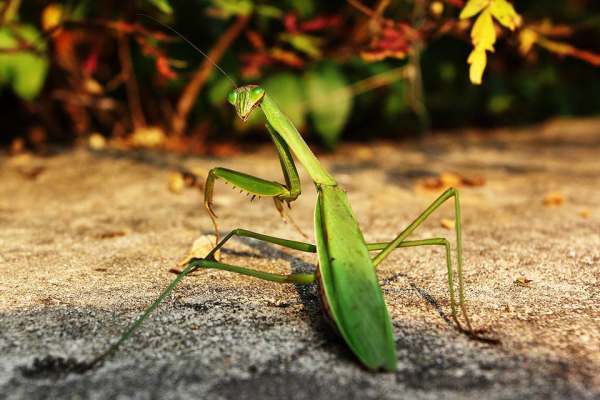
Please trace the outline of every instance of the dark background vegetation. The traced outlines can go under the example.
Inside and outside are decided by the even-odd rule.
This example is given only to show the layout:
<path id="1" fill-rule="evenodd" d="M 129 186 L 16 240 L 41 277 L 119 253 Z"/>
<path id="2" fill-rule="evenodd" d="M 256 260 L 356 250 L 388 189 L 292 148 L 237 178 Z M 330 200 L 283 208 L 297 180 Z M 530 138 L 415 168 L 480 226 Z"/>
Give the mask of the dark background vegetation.
<path id="1" fill-rule="evenodd" d="M 96 145 L 146 146 L 193 153 L 215 152 L 215 143 L 266 139 L 257 120 L 242 127 L 224 99 L 233 85 L 195 50 L 163 26 L 139 13 L 147 14 L 176 29 L 212 57 L 237 84 L 262 83 L 310 140 L 332 148 L 341 140 L 389 139 L 423 134 L 434 129 L 454 129 L 469 126 L 487 127 L 532 123 L 556 116 L 596 115 L 600 109 L 597 48 L 600 24 L 599 3 L 593 0 L 533 1 L 512 2 L 524 21 L 515 32 L 498 26 L 495 52 L 490 54 L 482 85 L 471 85 L 466 61 L 472 47 L 469 36 L 472 20 L 458 20 L 464 1 L 341 1 L 291 0 L 277 2 L 257 1 L 94 1 L 80 0 L 56 2 L 7 0 L 0 3 L 3 11 L 0 32 L 0 106 L 2 110 L 1 144 L 16 149 L 82 141 L 95 136 Z M 535 45 L 527 51 L 522 50 L 522 29 L 533 29 L 556 46 Z"/>

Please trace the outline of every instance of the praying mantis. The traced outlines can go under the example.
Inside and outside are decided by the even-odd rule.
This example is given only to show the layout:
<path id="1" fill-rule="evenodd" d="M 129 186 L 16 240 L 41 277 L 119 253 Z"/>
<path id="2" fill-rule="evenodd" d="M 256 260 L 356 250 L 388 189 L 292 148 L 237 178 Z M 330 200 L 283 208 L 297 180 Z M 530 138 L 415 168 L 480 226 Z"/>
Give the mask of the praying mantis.
<path id="1" fill-rule="evenodd" d="M 257 85 L 246 85 L 232 89 L 227 98 L 241 120 L 246 121 L 254 110 L 261 110 L 266 118 L 266 127 L 277 151 L 285 183 L 274 182 L 241 172 L 218 167 L 211 169 L 206 180 L 204 204 L 213 223 L 217 238 L 216 245 L 204 258 L 193 258 L 162 293 L 107 351 L 94 360 L 94 364 L 116 350 L 141 324 L 187 275 L 201 269 L 216 269 L 250 276 L 272 282 L 292 284 L 318 284 L 324 312 L 337 331 L 360 362 L 369 370 L 395 371 L 397 362 L 395 341 L 391 321 L 376 274 L 377 267 L 397 248 L 421 246 L 442 246 L 445 250 L 448 286 L 452 317 L 460 331 L 473 332 L 465 304 L 462 263 L 461 212 L 459 193 L 455 188 L 449 188 L 391 241 L 382 243 L 366 243 L 345 191 L 321 164 L 290 120 L 263 88 Z M 231 231 L 221 239 L 213 204 L 214 185 L 217 180 L 222 180 L 251 195 L 272 198 L 278 211 L 283 214 L 283 206 L 297 199 L 301 193 L 300 180 L 293 155 L 307 172 L 316 188 L 317 197 L 314 215 L 314 233 L 316 244 L 275 237 L 239 228 Z M 313 273 L 278 274 L 256 270 L 248 267 L 219 262 L 214 255 L 233 237 L 246 237 L 303 252 L 316 253 L 318 261 L 316 269 Z M 443 237 L 415 240 L 406 240 L 433 212 L 449 199 L 454 199 L 456 247 L 456 270 L 458 277 L 459 305 L 467 327 L 465 331 L 459 321 L 454 289 L 454 281 L 450 242 Z M 378 252 L 372 258 L 370 252 Z"/>
<path id="2" fill-rule="evenodd" d="M 371 370 L 396 371 L 396 347 L 390 318 L 376 274 L 377 267 L 397 248 L 421 246 L 441 246 L 445 248 L 449 292 L 452 317 L 459 329 L 463 330 L 458 318 L 457 304 L 455 300 L 451 247 L 448 240 L 440 237 L 417 240 L 406 240 L 436 209 L 449 199 L 454 199 L 457 269 L 460 307 L 469 333 L 472 329 L 465 304 L 462 267 L 461 216 L 459 193 L 455 188 L 449 188 L 391 241 L 386 243 L 366 243 L 344 190 L 318 160 L 296 128 L 261 86 L 247 85 L 235 89 L 229 93 L 227 100 L 235 109 L 238 116 L 245 121 L 255 109 L 260 109 L 266 117 L 266 126 L 277 151 L 285 182 L 279 183 L 225 168 L 213 168 L 206 179 L 204 204 L 214 224 L 218 243 L 204 258 L 195 258 L 189 261 L 183 270 L 107 352 L 101 358 L 121 345 L 146 318 L 172 291 L 183 278 L 198 269 L 216 269 L 250 276 L 272 282 L 298 284 L 318 283 L 324 311 L 348 346 L 364 366 Z M 252 195 L 272 198 L 280 213 L 284 204 L 296 200 L 301 192 L 300 179 L 292 153 L 306 170 L 315 185 L 317 196 L 314 217 L 315 244 L 275 237 L 239 228 L 231 231 L 221 239 L 213 206 L 214 183 L 220 179 Z M 318 265 L 314 273 L 278 274 L 256 270 L 247 267 L 223 263 L 216 260 L 215 255 L 232 237 L 247 237 L 299 251 L 318 254 Z M 378 252 L 373 258 L 369 252 Z"/>

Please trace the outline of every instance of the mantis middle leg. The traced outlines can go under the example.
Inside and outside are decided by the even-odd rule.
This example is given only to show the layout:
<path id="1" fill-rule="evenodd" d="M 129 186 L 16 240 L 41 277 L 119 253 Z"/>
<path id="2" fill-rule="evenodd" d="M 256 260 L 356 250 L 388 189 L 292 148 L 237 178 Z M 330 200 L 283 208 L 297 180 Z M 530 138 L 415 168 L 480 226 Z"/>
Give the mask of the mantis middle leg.
<path id="1" fill-rule="evenodd" d="M 117 342 L 112 345 L 109 349 L 95 358 L 88 366 L 90 368 L 99 363 L 108 356 L 116 351 L 139 327 L 158 306 L 176 287 L 184 278 L 196 270 L 201 268 L 212 269 L 218 269 L 255 277 L 264 280 L 280 283 L 310 284 L 314 282 L 316 275 L 312 273 L 279 274 L 266 272 L 235 265 L 220 263 L 214 260 L 214 254 L 230 239 L 234 236 L 248 237 L 275 244 L 301 251 L 310 252 L 316 252 L 316 246 L 306 243 L 289 240 L 261 234 L 243 229 L 235 229 L 227 235 L 210 251 L 206 257 L 201 259 L 197 258 L 188 262 L 186 266 L 158 297 L 129 327 L 121 336 Z"/>

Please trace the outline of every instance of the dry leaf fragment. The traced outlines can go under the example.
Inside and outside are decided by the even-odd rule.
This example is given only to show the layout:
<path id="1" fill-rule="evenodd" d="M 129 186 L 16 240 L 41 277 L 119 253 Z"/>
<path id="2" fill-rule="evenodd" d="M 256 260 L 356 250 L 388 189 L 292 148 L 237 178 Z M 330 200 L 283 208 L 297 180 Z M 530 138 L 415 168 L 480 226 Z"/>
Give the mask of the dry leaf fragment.
<path id="1" fill-rule="evenodd" d="M 24 177 L 31 180 L 36 180 L 40 174 L 44 172 L 46 168 L 45 166 L 41 165 L 35 165 L 31 166 L 22 166 L 17 168 L 17 171 Z"/>
<path id="2" fill-rule="evenodd" d="M 482 186 L 485 185 L 485 180 L 484 178 L 480 176 L 470 177 L 466 177 L 462 176 L 461 179 L 461 183 L 463 186 L 472 187 Z"/>
<path id="3" fill-rule="evenodd" d="M 579 211 L 578 210 L 578 215 L 582 217 L 583 218 L 589 218 L 591 215 L 591 211 L 587 209 L 583 209 Z"/>
<path id="4" fill-rule="evenodd" d="M 455 227 L 455 221 L 454 219 L 450 219 L 443 218 L 440 222 L 441 226 L 446 229 L 454 229 Z"/>
<path id="5" fill-rule="evenodd" d="M 99 233 L 94 236 L 98 239 L 108 239 L 112 238 L 126 236 L 127 232 L 120 230 L 116 230 L 118 231 L 107 231 Z"/>
<path id="6" fill-rule="evenodd" d="M 190 261 L 195 258 L 203 258 L 214 248 L 216 244 L 214 235 L 200 235 L 194 242 L 188 254 L 184 259 L 179 262 L 179 266 L 184 266 Z M 220 251 L 215 252 L 215 259 L 218 261 L 220 258 Z"/>
<path id="7" fill-rule="evenodd" d="M 130 139 L 130 143 L 135 147 L 154 148 L 161 146 L 166 141 L 166 135 L 160 127 L 146 126 L 135 130 Z"/>
<path id="8" fill-rule="evenodd" d="M 182 192 L 185 186 L 185 182 L 184 178 L 181 173 L 177 172 L 173 173 L 171 173 L 169 177 L 168 188 L 172 193 L 174 193 L 178 194 Z"/>
<path id="9" fill-rule="evenodd" d="M 88 140 L 88 144 L 89 146 L 92 150 L 101 150 L 105 148 L 106 148 L 107 142 L 103 135 L 99 133 L 93 133 L 89 136 Z"/>
<path id="10" fill-rule="evenodd" d="M 435 177 L 428 177 L 423 179 L 418 182 L 418 186 L 419 186 L 425 189 L 434 190 L 452 187 L 470 187 L 483 186 L 485 183 L 485 179 L 479 176 L 473 177 L 466 177 L 456 173 L 450 172 L 444 172 Z"/>
<path id="11" fill-rule="evenodd" d="M 514 282 L 516 285 L 524 287 L 530 287 L 530 282 L 531 284 L 532 280 L 520 275 Z"/>
<path id="12" fill-rule="evenodd" d="M 29 153 L 23 153 L 14 156 L 10 158 L 10 165 L 22 176 L 27 179 L 33 180 L 37 179 L 40 174 L 46 170 L 46 167 L 42 164 Z"/>
<path id="13" fill-rule="evenodd" d="M 10 149 L 10 154 L 12 155 L 16 155 L 21 154 L 25 152 L 25 142 L 23 138 L 16 138 L 11 142 Z"/>
<path id="14" fill-rule="evenodd" d="M 192 171 L 188 170 L 182 170 L 175 172 L 171 173 L 169 177 L 168 188 L 170 191 L 177 194 L 182 192 L 184 188 L 197 188 L 201 190 L 204 188 L 203 179 L 207 174 L 204 170 L 197 170 L 197 172 Z"/>
<path id="15" fill-rule="evenodd" d="M 552 192 L 547 194 L 546 194 L 543 201 L 544 206 L 549 207 L 554 207 L 562 205 L 565 201 L 565 197 L 560 193 L 556 192 Z"/>

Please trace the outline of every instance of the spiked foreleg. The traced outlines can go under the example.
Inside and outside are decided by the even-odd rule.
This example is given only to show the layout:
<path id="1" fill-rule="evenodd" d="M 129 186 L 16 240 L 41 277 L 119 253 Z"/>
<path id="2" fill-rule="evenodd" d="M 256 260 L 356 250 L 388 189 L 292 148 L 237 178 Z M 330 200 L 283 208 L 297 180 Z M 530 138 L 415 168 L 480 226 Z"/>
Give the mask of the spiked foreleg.
<path id="1" fill-rule="evenodd" d="M 218 243 L 220 236 L 217 221 L 217 217 L 213 209 L 213 198 L 214 186 L 216 179 L 221 179 L 251 196 L 252 200 L 256 197 L 272 197 L 278 211 L 282 218 L 286 221 L 282 206 L 283 202 L 287 202 L 288 207 L 290 202 L 295 200 L 300 194 L 301 190 L 299 176 L 288 146 L 267 122 L 266 126 L 271 136 L 277 150 L 285 181 L 285 185 L 277 182 L 267 180 L 240 172 L 220 167 L 210 170 L 205 185 L 205 189 L 204 204 L 210 216 L 214 226 Z M 290 222 L 304 235 L 290 217 Z"/>

